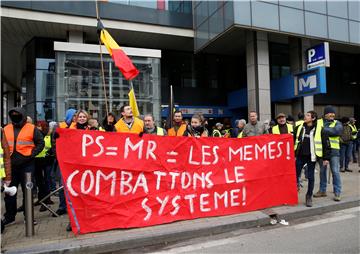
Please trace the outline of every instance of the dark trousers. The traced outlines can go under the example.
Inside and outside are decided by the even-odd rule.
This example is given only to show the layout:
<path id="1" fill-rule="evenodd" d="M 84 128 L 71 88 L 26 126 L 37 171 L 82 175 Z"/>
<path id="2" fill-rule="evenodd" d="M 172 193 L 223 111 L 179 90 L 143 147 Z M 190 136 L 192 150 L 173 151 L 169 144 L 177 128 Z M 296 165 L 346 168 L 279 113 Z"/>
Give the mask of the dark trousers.
<path id="1" fill-rule="evenodd" d="M 32 176 L 34 175 L 34 161 L 29 161 L 31 162 L 28 162 L 24 165 L 17 167 L 13 167 L 12 170 L 12 180 L 10 184 L 10 186 L 14 186 L 18 188 L 19 184 L 20 184 L 22 189 L 23 195 L 23 207 L 24 205 L 26 188 L 25 187 L 25 173 L 29 173 L 28 172 L 32 173 Z M 6 194 L 5 195 L 4 199 L 5 203 L 5 209 L 6 211 L 4 215 L 5 218 L 10 221 L 15 219 L 17 211 L 17 194 L 13 195 L 15 196 L 10 196 Z M 34 182 L 34 177 L 32 177 L 32 179 L 33 184 Z"/>
<path id="2" fill-rule="evenodd" d="M 46 158 L 35 158 L 35 178 L 36 184 L 38 188 L 38 200 L 40 200 L 50 193 L 50 176 L 53 164 L 53 160 L 45 157 Z"/>
<path id="3" fill-rule="evenodd" d="M 296 170 L 297 178 L 298 180 L 301 175 L 301 172 L 304 165 L 307 164 L 307 173 L 308 185 L 308 189 L 306 195 L 306 196 L 311 197 L 313 193 L 314 185 L 314 176 L 315 166 L 316 162 L 312 162 L 311 159 L 312 158 L 301 158 L 297 157 L 296 160 Z"/>

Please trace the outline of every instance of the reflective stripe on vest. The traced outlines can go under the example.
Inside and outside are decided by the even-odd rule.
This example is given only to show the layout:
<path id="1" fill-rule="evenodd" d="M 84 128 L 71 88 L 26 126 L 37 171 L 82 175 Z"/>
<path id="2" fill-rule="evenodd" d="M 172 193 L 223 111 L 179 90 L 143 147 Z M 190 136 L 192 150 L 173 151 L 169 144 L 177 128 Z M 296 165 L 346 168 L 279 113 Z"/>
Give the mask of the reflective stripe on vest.
<path id="1" fill-rule="evenodd" d="M 27 123 L 21 128 L 16 141 L 16 151 L 25 156 L 30 156 L 35 145 L 33 141 L 34 131 L 35 127 L 33 124 Z M 12 124 L 9 124 L 4 128 L 4 132 L 9 145 L 10 155 L 13 153 L 15 140 L 14 139 L 14 129 Z"/>
<path id="2" fill-rule="evenodd" d="M 6 177 L 5 170 L 4 161 L 4 157 L 3 159 L 4 155 L 3 150 L 1 144 L 0 147 L 0 179 L 4 178 Z"/>
<path id="3" fill-rule="evenodd" d="M 51 139 L 50 135 L 46 135 L 44 138 L 45 145 L 43 149 L 36 157 L 37 158 L 44 158 L 46 155 L 47 151 L 51 149 Z"/>
<path id="4" fill-rule="evenodd" d="M 355 125 L 349 124 L 349 125 L 352 130 L 352 140 L 356 140 L 357 136 L 357 129 Z"/>
<path id="5" fill-rule="evenodd" d="M 272 129 L 272 134 L 280 134 L 280 130 L 279 125 L 275 125 Z M 286 123 L 288 133 L 291 134 L 293 131 L 293 126 L 290 124 Z"/>
<path id="6" fill-rule="evenodd" d="M 317 157 L 321 157 L 323 156 L 323 152 L 322 141 L 321 136 L 322 124 L 319 124 L 319 121 L 318 123 L 315 130 L 314 144 L 315 148 L 315 153 Z M 305 123 L 301 123 L 298 127 L 294 146 L 294 150 L 296 151 L 298 147 L 299 142 L 299 138 L 301 130 L 303 129 L 303 124 Z"/>
<path id="7" fill-rule="evenodd" d="M 162 136 L 164 136 L 164 129 L 160 127 L 157 127 L 157 135 Z"/>
<path id="8" fill-rule="evenodd" d="M 214 129 L 212 136 L 214 137 L 222 137 L 221 133 L 218 129 Z M 219 134 L 216 136 L 215 135 L 215 134 Z"/>

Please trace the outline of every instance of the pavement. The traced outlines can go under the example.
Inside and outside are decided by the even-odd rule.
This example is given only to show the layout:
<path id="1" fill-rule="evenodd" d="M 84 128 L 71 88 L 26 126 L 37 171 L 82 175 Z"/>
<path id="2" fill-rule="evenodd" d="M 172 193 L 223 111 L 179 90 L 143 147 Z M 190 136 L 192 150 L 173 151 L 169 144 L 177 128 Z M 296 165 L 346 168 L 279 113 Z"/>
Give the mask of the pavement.
<path id="1" fill-rule="evenodd" d="M 304 186 L 299 193 L 299 204 L 295 206 L 282 206 L 260 211 L 256 211 L 234 215 L 204 218 L 177 222 L 155 226 L 130 229 L 119 229 L 96 233 L 75 236 L 72 232 L 65 231 L 69 218 L 65 215 L 55 218 L 48 212 L 39 213 L 39 206 L 35 207 L 35 218 L 39 224 L 35 226 L 35 235 L 31 237 L 25 237 L 25 227 L 22 213 L 17 214 L 16 223 L 6 227 L 5 231 L 1 236 L 1 253 L 99 253 L 124 252 L 130 249 L 138 249 L 142 247 L 185 240 L 197 237 L 218 234 L 240 229 L 265 226 L 270 224 L 269 213 L 276 213 L 278 217 L 290 223 L 293 220 L 358 206 L 360 205 L 360 176 L 358 164 L 351 163 L 350 168 L 353 172 L 341 173 L 343 189 L 342 194 L 342 200 L 338 202 L 333 201 L 332 184 L 328 185 L 327 197 L 319 198 L 313 198 L 313 207 L 309 208 L 305 206 L 306 181 L 303 181 Z M 314 191 L 318 191 L 319 183 L 318 171 L 315 177 L 316 181 Z M 58 206 L 58 198 L 52 197 L 56 204 L 52 206 L 55 210 Z M 1 207 L 5 207 L 2 199 Z M 18 204 L 22 201 L 18 197 Z"/>

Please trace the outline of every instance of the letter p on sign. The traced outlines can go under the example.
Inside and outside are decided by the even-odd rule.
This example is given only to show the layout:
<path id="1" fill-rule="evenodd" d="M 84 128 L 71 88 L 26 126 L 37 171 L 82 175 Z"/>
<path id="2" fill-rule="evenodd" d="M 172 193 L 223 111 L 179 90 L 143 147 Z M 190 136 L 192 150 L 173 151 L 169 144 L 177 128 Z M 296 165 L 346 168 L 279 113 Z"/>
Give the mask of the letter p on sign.
<path id="1" fill-rule="evenodd" d="M 308 52 L 308 62 L 311 63 L 312 61 L 312 57 L 314 57 L 316 52 L 315 49 L 310 49 Z"/>

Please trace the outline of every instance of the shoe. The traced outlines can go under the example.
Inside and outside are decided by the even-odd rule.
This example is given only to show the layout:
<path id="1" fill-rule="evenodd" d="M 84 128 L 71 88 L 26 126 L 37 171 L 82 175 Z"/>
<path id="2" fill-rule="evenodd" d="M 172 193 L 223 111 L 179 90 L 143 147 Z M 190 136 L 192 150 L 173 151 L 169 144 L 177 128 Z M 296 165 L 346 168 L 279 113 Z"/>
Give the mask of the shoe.
<path id="1" fill-rule="evenodd" d="M 318 191 L 317 193 L 312 196 L 316 198 L 321 197 L 326 197 L 327 196 L 326 192 L 322 192 Z"/>
<path id="2" fill-rule="evenodd" d="M 15 219 L 9 219 L 5 218 L 1 220 L 1 224 L 5 226 L 6 225 L 11 225 L 15 223 Z"/>
<path id="3" fill-rule="evenodd" d="M 55 212 L 60 216 L 68 213 L 67 212 L 67 211 L 62 209 L 59 209 Z M 52 217 L 58 217 L 56 215 L 52 214 Z"/>
<path id="4" fill-rule="evenodd" d="M 39 210 L 39 212 L 43 212 L 47 211 L 47 208 L 46 207 L 42 205 Z"/>
<path id="5" fill-rule="evenodd" d="M 308 197 L 307 195 L 306 200 L 306 206 L 308 207 L 312 207 L 313 205 L 312 204 L 312 200 L 311 196 Z"/>
<path id="6" fill-rule="evenodd" d="M 346 172 L 353 172 L 353 170 L 349 169 L 345 169 Z"/>
<path id="7" fill-rule="evenodd" d="M 337 202 L 341 201 L 341 199 L 340 194 L 335 194 L 334 199 L 334 201 L 338 201 Z"/>
<path id="8" fill-rule="evenodd" d="M 342 167 L 340 170 L 340 172 L 346 172 L 346 169 L 345 171 Z"/>
<path id="9" fill-rule="evenodd" d="M 17 212 L 23 212 L 24 210 L 24 208 L 21 204 L 21 206 L 17 208 Z"/>
<path id="10" fill-rule="evenodd" d="M 33 225 L 37 225 L 38 223 L 34 218 L 33 223 Z M 24 223 L 25 225 L 26 221 L 24 218 Z"/>
<path id="11" fill-rule="evenodd" d="M 358 161 L 356 160 L 354 161 L 352 162 L 354 163 L 358 163 Z"/>
<path id="12" fill-rule="evenodd" d="M 68 232 L 72 231 L 72 228 L 70 223 L 69 223 L 66 228 L 67 233 Z"/>

